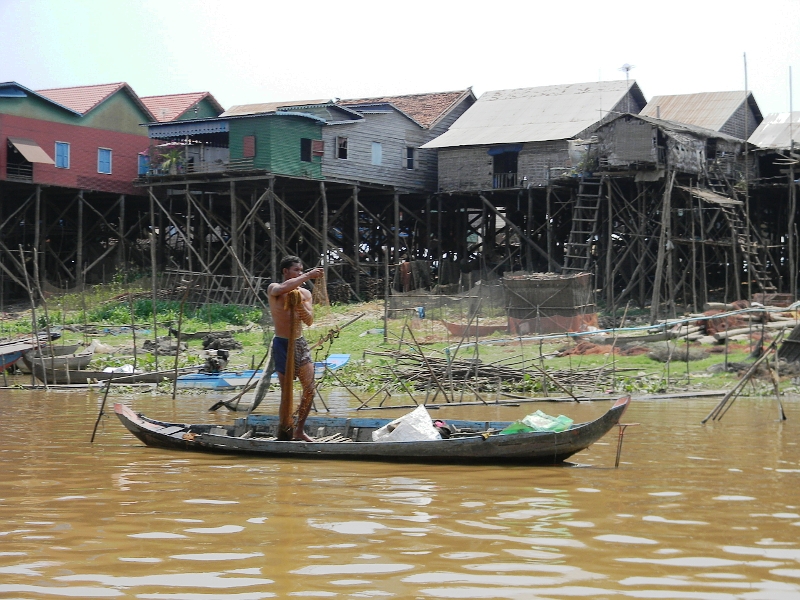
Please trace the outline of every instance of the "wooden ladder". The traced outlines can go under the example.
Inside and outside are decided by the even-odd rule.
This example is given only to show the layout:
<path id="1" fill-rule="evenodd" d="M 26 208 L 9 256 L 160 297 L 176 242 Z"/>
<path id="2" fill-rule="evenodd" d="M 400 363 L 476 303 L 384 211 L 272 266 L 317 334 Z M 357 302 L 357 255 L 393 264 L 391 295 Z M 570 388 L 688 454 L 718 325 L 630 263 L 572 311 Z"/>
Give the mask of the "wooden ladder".
<path id="1" fill-rule="evenodd" d="M 754 280 L 763 293 L 776 293 L 777 289 L 768 275 L 766 267 L 762 262 L 758 252 L 759 246 L 758 240 L 754 240 L 751 234 L 751 228 L 744 211 L 744 205 L 740 202 L 739 204 L 721 206 L 721 210 L 735 236 L 737 245 L 740 249 Z M 718 195 L 738 201 L 736 192 L 724 174 L 719 169 L 717 163 L 712 163 L 709 167 L 707 175 L 707 186 Z"/>
<path id="2" fill-rule="evenodd" d="M 747 262 L 748 268 L 752 272 L 752 277 L 763 293 L 767 294 L 778 292 L 767 273 L 766 269 L 759 256 L 758 250 L 759 244 L 752 239 L 749 228 L 746 224 L 746 218 L 742 216 L 743 208 L 740 204 L 735 206 L 720 206 L 721 210 L 733 232 L 738 246 Z"/>
<path id="3" fill-rule="evenodd" d="M 579 189 L 572 213 L 572 226 L 565 252 L 563 271 L 568 272 L 590 272 L 592 257 L 592 246 L 599 229 L 599 215 L 604 186 L 604 178 L 590 177 L 581 177 Z"/>

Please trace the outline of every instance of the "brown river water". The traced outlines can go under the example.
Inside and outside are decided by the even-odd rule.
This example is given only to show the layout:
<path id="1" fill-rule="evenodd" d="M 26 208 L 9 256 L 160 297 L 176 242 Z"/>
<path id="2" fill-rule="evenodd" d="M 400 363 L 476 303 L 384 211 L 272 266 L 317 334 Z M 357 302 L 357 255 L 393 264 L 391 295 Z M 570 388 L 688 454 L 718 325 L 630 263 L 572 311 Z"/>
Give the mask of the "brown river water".
<path id="1" fill-rule="evenodd" d="M 614 469 L 617 429 L 573 459 L 580 467 L 442 466 L 313 460 L 305 461 L 188 453 L 147 448 L 126 431 L 113 414 L 102 420 L 94 444 L 88 443 L 102 397 L 100 392 L 0 390 L 0 598 L 260 599 L 265 598 L 639 598 L 785 600 L 800 597 L 800 398 L 783 399 L 788 421 L 779 422 L 774 398 L 740 398 L 720 422 L 700 424 L 719 398 L 634 401 L 622 421 L 641 424 L 625 433 L 620 468 Z M 232 413 L 207 411 L 218 395 L 168 397 L 144 392 L 113 397 L 154 418 L 184 422 L 229 422 Z M 437 418 L 516 419 L 538 409 L 587 421 L 608 410 L 609 402 L 442 408 L 434 413 Z M 335 414 L 348 414 L 346 398 L 329 396 Z M 406 411 L 362 411 L 361 416 L 390 417 Z M 274 399 L 259 412 L 275 411 Z"/>

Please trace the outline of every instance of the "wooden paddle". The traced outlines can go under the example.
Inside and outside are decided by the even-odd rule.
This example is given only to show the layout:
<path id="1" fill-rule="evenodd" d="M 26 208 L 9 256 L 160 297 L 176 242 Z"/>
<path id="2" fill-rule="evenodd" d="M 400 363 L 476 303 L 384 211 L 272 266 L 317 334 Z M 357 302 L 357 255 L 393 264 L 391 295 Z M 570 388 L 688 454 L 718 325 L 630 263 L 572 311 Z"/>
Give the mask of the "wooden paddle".
<path id="1" fill-rule="evenodd" d="M 299 322 L 297 314 L 297 307 L 302 301 L 302 296 L 299 290 L 295 289 L 287 293 L 284 303 L 284 309 L 290 312 L 290 335 L 288 340 L 286 361 L 281 388 L 281 400 L 279 410 L 279 423 L 277 435 L 277 439 L 281 441 L 292 440 L 294 427 L 293 416 L 293 383 L 295 375 L 295 363 L 296 331 L 299 327 Z"/>

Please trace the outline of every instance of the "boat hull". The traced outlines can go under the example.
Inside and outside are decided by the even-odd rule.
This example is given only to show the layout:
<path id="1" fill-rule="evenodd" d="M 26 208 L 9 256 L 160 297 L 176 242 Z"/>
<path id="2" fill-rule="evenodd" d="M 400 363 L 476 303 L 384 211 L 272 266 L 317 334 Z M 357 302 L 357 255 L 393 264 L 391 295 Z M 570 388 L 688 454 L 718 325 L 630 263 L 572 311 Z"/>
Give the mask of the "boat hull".
<path id="1" fill-rule="evenodd" d="M 49 385 L 84 385 L 112 379 L 112 383 L 123 384 L 158 383 L 165 381 L 171 381 L 175 379 L 175 370 L 144 373 L 111 373 L 95 370 L 76 370 L 60 368 L 47 368 L 43 370 L 40 364 L 34 362 L 32 366 L 34 376 L 41 382 L 45 382 Z"/>
<path id="2" fill-rule="evenodd" d="M 142 416 L 123 404 L 115 404 L 115 412 L 127 429 L 148 446 L 204 452 L 238 453 L 259 456 L 440 463 L 517 463 L 533 465 L 549 465 L 558 464 L 597 441 L 618 423 L 630 401 L 630 397 L 620 399 L 604 415 L 593 421 L 574 425 L 566 431 L 557 433 L 547 432 L 522 433 L 507 435 L 497 434 L 510 422 L 484 422 L 448 420 L 448 424 L 468 433 L 442 440 L 411 442 L 371 442 L 371 432 L 388 423 L 389 419 L 311 417 L 306 424 L 306 432 L 320 438 L 337 436 L 336 441 L 280 441 L 267 437 L 277 429 L 278 417 L 255 415 L 240 419 L 233 426 L 189 425 L 161 422 Z"/>

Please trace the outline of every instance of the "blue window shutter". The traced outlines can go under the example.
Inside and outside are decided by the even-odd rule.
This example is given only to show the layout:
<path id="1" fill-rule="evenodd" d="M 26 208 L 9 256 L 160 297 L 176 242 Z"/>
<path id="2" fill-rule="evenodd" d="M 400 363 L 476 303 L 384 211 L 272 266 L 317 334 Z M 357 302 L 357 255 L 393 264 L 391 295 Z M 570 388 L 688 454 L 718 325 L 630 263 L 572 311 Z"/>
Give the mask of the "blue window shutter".
<path id="1" fill-rule="evenodd" d="M 100 173 L 111 174 L 112 158 L 112 152 L 110 149 L 98 148 L 98 172 Z"/>
<path id="2" fill-rule="evenodd" d="M 59 142 L 55 142 L 56 158 L 55 165 L 57 168 L 61 168 L 68 169 L 70 166 L 70 147 L 69 143 Z"/>

